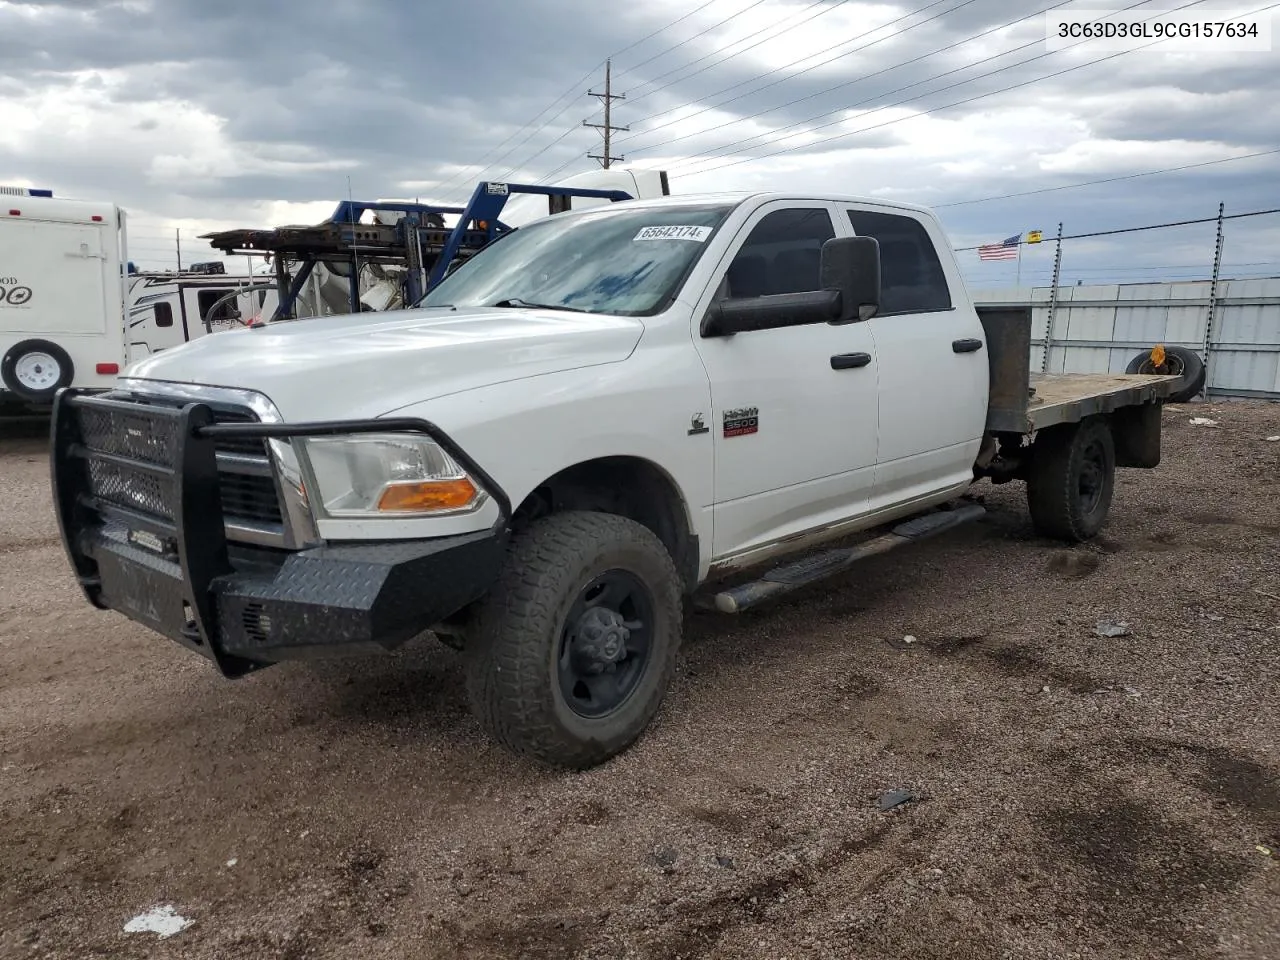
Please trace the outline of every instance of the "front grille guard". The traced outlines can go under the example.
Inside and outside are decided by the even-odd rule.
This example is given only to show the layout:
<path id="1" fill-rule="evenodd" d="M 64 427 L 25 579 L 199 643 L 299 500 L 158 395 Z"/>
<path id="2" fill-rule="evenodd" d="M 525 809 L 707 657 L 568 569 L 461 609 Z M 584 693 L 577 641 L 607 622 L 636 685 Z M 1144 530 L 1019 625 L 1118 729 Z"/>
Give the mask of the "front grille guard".
<path id="1" fill-rule="evenodd" d="M 110 399 L 75 388 L 63 388 L 55 398 L 52 420 L 51 480 L 60 533 L 68 558 L 87 600 L 105 610 L 97 566 L 87 547 L 89 535 L 111 522 L 151 535 L 180 569 L 188 620 L 182 632 L 186 646 L 214 660 L 225 676 L 241 675 L 259 666 L 227 654 L 220 648 L 213 581 L 234 572 L 229 558 L 215 445 L 219 439 L 274 439 L 376 432 L 412 432 L 427 435 L 473 476 L 499 506 L 495 534 L 507 529 L 513 510 L 508 496 L 492 477 L 435 424 L 415 417 L 302 423 L 216 423 L 210 405 L 193 401 L 176 408 Z M 129 475 L 142 480 L 140 494 L 130 491 Z M 124 424 L 124 435 L 112 428 Z"/>

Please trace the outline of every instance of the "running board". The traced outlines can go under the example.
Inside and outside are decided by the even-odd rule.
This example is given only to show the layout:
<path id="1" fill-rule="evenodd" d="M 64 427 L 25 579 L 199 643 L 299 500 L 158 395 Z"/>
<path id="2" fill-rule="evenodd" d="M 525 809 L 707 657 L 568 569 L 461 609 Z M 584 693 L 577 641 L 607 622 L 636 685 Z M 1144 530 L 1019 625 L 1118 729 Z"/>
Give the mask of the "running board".
<path id="1" fill-rule="evenodd" d="M 742 612 L 761 603 L 846 570 L 862 559 L 934 536 L 985 515 L 985 507 L 975 504 L 923 514 L 900 524 L 887 533 L 852 547 L 834 549 L 774 568 L 757 580 L 732 587 L 714 595 L 707 605 L 720 612 L 733 614 Z"/>

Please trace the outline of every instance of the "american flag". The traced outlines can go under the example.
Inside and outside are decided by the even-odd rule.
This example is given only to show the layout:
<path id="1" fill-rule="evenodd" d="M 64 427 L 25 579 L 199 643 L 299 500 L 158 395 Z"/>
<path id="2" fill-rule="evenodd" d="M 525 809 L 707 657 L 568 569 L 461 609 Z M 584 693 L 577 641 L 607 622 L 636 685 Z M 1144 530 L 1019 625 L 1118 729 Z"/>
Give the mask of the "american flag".
<path id="1" fill-rule="evenodd" d="M 1017 234 L 997 243 L 983 245 L 978 247 L 978 255 L 981 260 L 1000 260 L 1017 259 L 1021 234 Z"/>

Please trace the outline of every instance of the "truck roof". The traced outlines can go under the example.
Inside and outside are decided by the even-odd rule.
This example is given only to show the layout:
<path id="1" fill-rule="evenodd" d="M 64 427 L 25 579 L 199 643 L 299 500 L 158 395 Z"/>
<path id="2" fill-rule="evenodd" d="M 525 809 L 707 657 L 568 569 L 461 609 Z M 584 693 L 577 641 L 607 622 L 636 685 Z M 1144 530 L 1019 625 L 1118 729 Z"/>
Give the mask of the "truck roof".
<path id="1" fill-rule="evenodd" d="M 885 206 L 933 216 L 932 210 L 926 206 L 876 197 L 834 193 L 764 191 L 725 191 L 675 195 L 626 201 L 626 207 L 630 209 L 639 206 L 658 207 L 731 202 L 736 204 L 747 201 L 769 202 L 776 201 L 820 201 Z"/>

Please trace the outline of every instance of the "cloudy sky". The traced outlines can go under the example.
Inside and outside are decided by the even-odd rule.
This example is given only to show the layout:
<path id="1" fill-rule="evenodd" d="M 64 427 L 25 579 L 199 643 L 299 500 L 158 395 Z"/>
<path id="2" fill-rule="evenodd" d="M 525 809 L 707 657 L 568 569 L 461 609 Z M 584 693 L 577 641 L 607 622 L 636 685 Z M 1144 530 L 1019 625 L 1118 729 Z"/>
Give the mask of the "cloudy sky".
<path id="1" fill-rule="evenodd" d="M 0 183 L 52 187 L 57 195 L 116 200 L 131 213 L 134 259 L 147 268 L 173 266 L 173 231 L 182 230 L 185 260 L 214 256 L 195 236 L 210 229 L 319 221 L 341 197 L 413 196 L 458 202 L 477 179 L 552 180 L 599 166 L 585 154 L 598 151 L 599 104 L 586 90 L 602 88 L 604 58 L 613 56 L 616 124 L 631 126 L 615 146 L 629 165 L 667 169 L 675 192 L 748 188 L 813 190 L 897 198 L 937 206 L 957 248 L 1033 229 L 1070 234 L 1205 217 L 1280 207 L 1280 39 L 1268 53 L 1114 53 L 1086 44 L 1059 53 L 1046 50 L 1043 11 L 1056 7 L 1133 8 L 1134 17 L 1183 6 L 1198 12 L 1280 10 L 1277 0 L 1170 0 L 1069 3 L 993 0 L 648 0 L 607 9 L 597 0 L 469 0 L 155 0 L 0 2 Z M 1064 243 L 1065 282 L 1204 276 L 1213 260 L 1213 223 Z M 1223 259 L 1231 275 L 1280 275 L 1280 215 L 1228 222 Z M 961 253 L 972 284 L 1011 284 L 1015 265 L 983 262 Z M 1052 243 L 1025 250 L 1021 279 L 1045 282 L 1052 272 Z M 1134 177 L 1147 172 L 1199 164 L 1180 172 Z"/>

